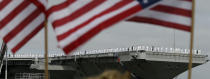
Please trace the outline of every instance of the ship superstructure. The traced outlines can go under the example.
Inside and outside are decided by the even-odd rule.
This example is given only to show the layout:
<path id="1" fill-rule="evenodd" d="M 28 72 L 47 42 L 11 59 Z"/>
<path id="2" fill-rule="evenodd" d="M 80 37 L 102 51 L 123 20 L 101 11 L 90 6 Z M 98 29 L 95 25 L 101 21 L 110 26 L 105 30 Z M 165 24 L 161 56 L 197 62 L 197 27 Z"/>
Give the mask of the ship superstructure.
<path id="1" fill-rule="evenodd" d="M 152 47 L 141 46 L 137 46 L 135 47 L 133 46 L 129 48 L 104 49 L 102 50 L 95 50 L 79 52 L 72 53 L 71 55 L 67 56 L 66 56 L 62 54 L 55 53 L 49 55 L 49 71 L 50 79 L 82 79 L 89 76 L 93 76 L 99 74 L 105 70 L 109 69 L 113 69 L 118 70 L 122 72 L 127 71 L 131 72 L 132 74 L 133 79 L 139 78 L 140 79 L 172 79 L 181 73 L 187 70 L 188 68 L 188 61 L 189 56 L 188 54 L 189 50 L 160 48 Z M 44 60 L 43 55 L 27 54 L 29 55 L 25 54 L 20 55 L 16 54 L 17 55 L 10 55 L 8 59 L 8 79 L 29 79 L 27 78 L 43 79 L 44 77 Z M 193 56 L 193 67 L 203 64 L 207 62 L 207 55 L 202 55 L 200 50 L 195 50 Z M 1 77 L 3 79 L 4 77 L 4 68 L 6 67 L 3 67 Z"/>

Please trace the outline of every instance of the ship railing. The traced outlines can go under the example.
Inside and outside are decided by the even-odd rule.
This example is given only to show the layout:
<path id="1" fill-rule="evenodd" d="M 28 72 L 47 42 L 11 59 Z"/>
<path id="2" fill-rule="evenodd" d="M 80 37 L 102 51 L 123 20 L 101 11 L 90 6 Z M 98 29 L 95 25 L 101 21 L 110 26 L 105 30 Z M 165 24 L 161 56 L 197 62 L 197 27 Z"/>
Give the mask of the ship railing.
<path id="1" fill-rule="evenodd" d="M 153 52 L 158 52 L 173 53 L 178 53 L 189 54 L 190 50 L 189 49 L 173 48 L 156 47 L 154 46 L 130 46 L 132 47 L 124 48 L 111 48 L 107 49 L 95 50 L 89 50 L 74 52 L 68 55 L 69 56 L 80 55 L 84 55 L 99 54 L 115 53 L 130 52 L 138 52 L 144 50 L 142 51 Z M 44 57 L 44 53 L 43 51 L 41 52 L 42 51 L 38 52 L 38 54 L 29 53 L 19 54 L 8 54 L 8 57 L 11 58 L 42 58 Z M 54 50 L 56 49 L 53 50 L 49 50 L 49 55 L 47 56 L 51 57 L 66 56 L 60 49 L 56 50 L 58 49 Z M 193 52 L 192 50 L 193 54 L 201 54 L 201 50 L 193 50 Z M 24 52 L 26 52 L 25 50 Z"/>
<path id="2" fill-rule="evenodd" d="M 180 53 L 189 54 L 190 52 L 190 50 L 188 49 L 174 48 L 170 48 L 156 47 L 142 46 L 131 46 L 133 47 L 126 48 L 122 48 L 108 49 L 96 50 L 92 50 L 86 51 L 88 50 L 84 51 L 80 51 L 69 54 L 72 55 L 81 55 L 90 54 L 94 54 L 109 53 L 114 53 L 118 52 L 117 53 L 121 52 L 125 52 L 138 51 L 142 50 L 152 52 L 159 52 L 174 53 Z M 201 50 L 193 50 L 193 52 L 192 50 L 193 54 L 201 54 Z"/>

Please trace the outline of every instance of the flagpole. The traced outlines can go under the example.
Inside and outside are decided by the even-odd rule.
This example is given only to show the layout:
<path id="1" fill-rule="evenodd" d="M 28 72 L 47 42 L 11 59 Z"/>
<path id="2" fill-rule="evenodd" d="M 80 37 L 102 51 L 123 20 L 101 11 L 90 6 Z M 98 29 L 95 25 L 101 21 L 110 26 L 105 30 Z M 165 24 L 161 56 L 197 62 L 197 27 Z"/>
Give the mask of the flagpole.
<path id="1" fill-rule="evenodd" d="M 44 25 L 45 29 L 45 79 L 48 79 L 48 33 L 47 20 L 45 23 L 45 27 Z"/>
<path id="2" fill-rule="evenodd" d="M 6 56 L 4 57 L 6 57 L 5 66 L 5 79 L 7 79 L 7 74 L 8 74 L 7 70 L 8 68 L 8 64 L 7 66 L 8 60 L 7 49 L 5 51 Z M 6 46 L 6 45 L 5 44 L 5 46 Z"/>
<path id="3" fill-rule="evenodd" d="M 194 43 L 194 28 L 195 14 L 195 0 L 192 0 L 192 19 L 191 26 L 192 24 L 191 28 L 191 32 L 190 45 L 190 54 L 189 58 L 188 71 L 188 79 L 191 79 L 192 71 L 192 58 L 193 54 L 192 54 Z"/>

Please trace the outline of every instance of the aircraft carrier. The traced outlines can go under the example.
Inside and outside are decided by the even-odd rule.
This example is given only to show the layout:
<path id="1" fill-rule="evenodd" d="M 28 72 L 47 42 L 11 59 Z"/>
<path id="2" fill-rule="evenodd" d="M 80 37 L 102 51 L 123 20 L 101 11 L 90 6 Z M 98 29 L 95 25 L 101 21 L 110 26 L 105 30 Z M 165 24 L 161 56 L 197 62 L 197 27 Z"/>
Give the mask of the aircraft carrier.
<path id="1" fill-rule="evenodd" d="M 79 52 L 72 53 L 71 55 L 67 56 L 63 54 L 53 53 L 49 54 L 49 75 L 50 79 L 83 79 L 87 77 L 97 75 L 104 71 L 104 70 L 108 70 L 113 69 L 121 71 L 121 72 L 128 71 L 132 73 L 132 79 L 172 79 L 183 72 L 187 70 L 188 66 L 189 50 L 185 49 L 162 48 L 155 47 L 141 46 L 131 46 L 133 47 L 125 48 L 106 49 L 100 50 L 94 50 Z M 8 67 L 8 79 L 44 79 L 44 60 L 43 55 L 29 54 L 16 54 L 14 55 L 8 55 L 7 63 Z M 200 50 L 194 50 L 193 55 L 193 67 L 195 67 L 208 62 L 207 55 L 202 55 Z M 6 60 L 5 58 L 3 63 L 2 63 L 0 79 L 5 79 L 5 64 Z M 2 47 L 1 53 L 7 51 Z"/>

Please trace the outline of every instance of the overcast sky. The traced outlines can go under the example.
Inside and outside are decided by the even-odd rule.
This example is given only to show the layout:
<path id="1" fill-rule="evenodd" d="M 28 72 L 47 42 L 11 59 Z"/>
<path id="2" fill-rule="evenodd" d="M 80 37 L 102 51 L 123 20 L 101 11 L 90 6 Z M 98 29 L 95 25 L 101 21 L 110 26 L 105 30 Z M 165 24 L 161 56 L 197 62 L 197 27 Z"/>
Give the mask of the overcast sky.
<path id="1" fill-rule="evenodd" d="M 139 23 L 129 22 L 122 22 L 112 27 L 105 30 L 96 36 L 78 49 L 76 50 L 85 50 L 110 48 L 128 47 L 134 45 L 135 45 L 155 46 L 160 47 L 174 47 L 174 30 L 175 32 L 175 47 L 180 48 L 189 48 L 189 37 L 190 33 L 182 31 L 162 27 L 155 25 Z M 210 7 L 209 9 L 210 0 L 196 0 L 196 11 L 195 32 L 195 49 L 200 49 L 204 52 L 202 53 L 205 54 L 210 55 Z M 38 49 L 39 53 L 44 51 L 39 51 L 45 49 L 44 48 L 44 31 L 42 30 L 39 34 L 34 37 L 29 43 L 24 46 L 21 50 L 22 51 L 37 53 Z M 205 64 L 197 67 L 193 69 L 193 79 L 209 79 L 210 77 L 209 75 L 210 71 L 210 62 Z M 55 36 L 55 35 L 50 24 L 49 25 L 49 48 L 52 49 L 57 49 L 57 42 Z M 178 79 L 187 79 L 187 73 L 185 72 L 178 77 Z M 64 1 L 62 0 L 49 0 L 51 4 L 49 5 L 52 5 L 58 3 L 58 1 Z M 62 51 L 59 53 L 63 53 Z"/>

